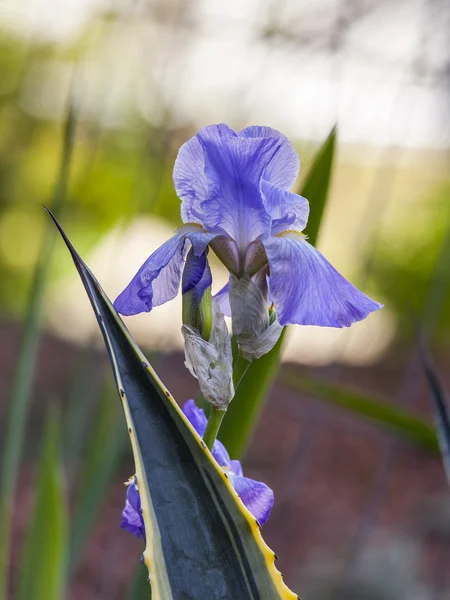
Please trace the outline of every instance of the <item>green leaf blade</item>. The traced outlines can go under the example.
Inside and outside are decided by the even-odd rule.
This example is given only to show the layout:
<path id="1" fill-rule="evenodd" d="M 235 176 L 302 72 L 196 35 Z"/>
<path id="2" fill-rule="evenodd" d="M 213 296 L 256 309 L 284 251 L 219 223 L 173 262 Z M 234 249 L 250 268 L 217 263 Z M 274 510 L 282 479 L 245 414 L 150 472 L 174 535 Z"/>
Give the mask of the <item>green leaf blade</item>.
<path id="1" fill-rule="evenodd" d="M 309 242 L 314 245 L 317 243 L 321 225 L 328 197 L 335 154 L 336 144 L 336 127 L 333 127 L 329 135 L 319 150 L 308 173 L 301 190 L 301 195 L 305 197 L 310 203 L 311 209 L 306 230 Z"/>
<path id="2" fill-rule="evenodd" d="M 129 586 L 127 596 L 127 600 L 151 600 L 151 587 L 149 596 L 149 591 L 148 572 L 144 565 L 138 564 L 136 568 Z"/>
<path id="3" fill-rule="evenodd" d="M 422 360 L 433 403 L 433 411 L 439 445 L 448 482 L 450 483 L 450 412 L 448 398 L 446 392 L 434 365 L 426 350 L 422 347 Z"/>
<path id="4" fill-rule="evenodd" d="M 61 233 L 71 253 L 99 322 L 110 358 L 126 419 L 134 456 L 147 539 L 143 558 L 149 570 L 153 600 L 166 600 L 184 598 L 204 599 L 245 598 L 251 600 L 296 600 L 297 596 L 286 587 L 274 565 L 275 556 L 262 539 L 258 524 L 236 494 L 225 473 L 217 464 L 201 439 L 156 375 L 135 343 L 93 275 L 82 261 L 60 227 Z"/>
<path id="5" fill-rule="evenodd" d="M 120 408 L 115 405 L 111 406 L 111 400 L 116 395 L 111 385 L 105 385 L 101 395 L 100 402 L 90 434 L 85 452 L 82 456 L 80 473 L 78 478 L 79 490 L 73 518 L 73 528 L 71 537 L 70 568 L 75 568 L 84 544 L 93 526 L 103 500 L 117 470 L 119 464 L 125 453 L 126 441 L 126 434 L 123 424 L 123 419 L 119 412 Z"/>
<path id="6" fill-rule="evenodd" d="M 68 530 L 68 523 L 63 486 L 59 463 L 59 434 L 57 420 L 53 415 L 49 420 L 43 446 L 43 451 L 40 463 L 40 470 L 36 490 L 36 502 L 23 553 L 22 567 L 18 584 L 17 600 L 59 600 L 63 597 L 66 569 Z"/>
<path id="7" fill-rule="evenodd" d="M 289 388 L 301 393 L 313 396 L 328 403 L 374 422 L 429 451 L 438 452 L 438 446 L 436 436 L 431 425 L 409 411 L 387 403 L 377 398 L 369 396 L 340 385 L 301 374 L 287 367 L 283 372 L 283 384 Z"/>

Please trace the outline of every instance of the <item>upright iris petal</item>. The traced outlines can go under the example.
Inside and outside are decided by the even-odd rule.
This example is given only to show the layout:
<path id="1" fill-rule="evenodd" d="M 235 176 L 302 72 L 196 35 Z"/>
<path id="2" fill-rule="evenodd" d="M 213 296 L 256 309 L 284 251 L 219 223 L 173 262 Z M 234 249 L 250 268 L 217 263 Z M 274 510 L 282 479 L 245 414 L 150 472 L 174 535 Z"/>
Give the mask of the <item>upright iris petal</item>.
<path id="1" fill-rule="evenodd" d="M 205 152 L 205 174 L 209 183 L 209 196 L 201 205 L 205 227 L 214 231 L 224 230 L 235 242 L 243 252 L 249 244 L 261 235 L 267 234 L 270 230 L 271 221 L 263 202 L 259 187 L 263 172 L 280 147 L 278 138 L 256 138 L 240 136 L 228 128 L 214 127 L 206 127 L 198 134 L 198 138 Z"/>
<path id="2" fill-rule="evenodd" d="M 278 146 L 278 150 L 269 163 L 266 165 L 263 176 L 264 180 L 275 186 L 285 189 L 290 189 L 294 184 L 297 178 L 300 168 L 300 161 L 297 153 L 291 143 L 286 136 L 274 129 L 266 126 L 249 126 L 239 132 L 239 136 L 250 138 L 267 138 L 277 140 Z"/>
<path id="3" fill-rule="evenodd" d="M 277 187 L 266 181 L 261 181 L 261 191 L 270 212 L 272 219 L 272 227 L 271 234 L 274 235 L 288 229 L 302 231 L 306 226 L 308 220 L 310 209 L 308 201 L 301 196 L 283 189 Z"/>

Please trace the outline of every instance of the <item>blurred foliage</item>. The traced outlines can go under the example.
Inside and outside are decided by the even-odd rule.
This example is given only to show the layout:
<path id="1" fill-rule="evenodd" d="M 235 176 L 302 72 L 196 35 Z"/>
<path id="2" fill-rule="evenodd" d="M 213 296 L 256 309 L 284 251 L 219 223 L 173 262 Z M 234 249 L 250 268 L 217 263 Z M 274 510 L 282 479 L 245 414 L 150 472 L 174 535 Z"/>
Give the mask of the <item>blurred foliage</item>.
<path id="1" fill-rule="evenodd" d="M 25 297 L 42 242 L 45 216 L 41 204 L 48 204 L 54 183 L 60 154 L 61 122 L 40 117 L 30 112 L 29 97 L 44 95 L 45 87 L 52 84 L 51 72 L 56 59 L 63 49 L 57 46 L 33 44 L 32 50 L 24 49 L 24 41 L 2 34 L 0 44 L 0 79 L 2 86 L 0 93 L 0 267 L 2 274 L 0 282 L 0 310 L 16 316 L 23 315 Z M 104 128 L 94 119 L 82 118 L 79 127 L 75 154 L 72 166 L 70 195 L 67 199 L 66 216 L 71 221 L 71 229 L 81 241 L 80 248 L 84 253 L 120 219 L 127 218 L 139 211 L 152 213 L 177 222 L 179 218 L 179 201 L 176 197 L 171 181 L 171 168 L 178 144 L 176 133 L 167 128 L 151 127 L 137 112 L 129 117 L 132 126 L 128 128 Z M 73 76 L 74 65 L 68 60 L 61 59 L 58 66 L 68 78 Z M 60 272 L 56 258 L 53 268 L 53 274 Z M 36 79 L 37 66 L 42 79 Z M 84 101 L 80 91 L 79 100 Z"/>
<path id="2" fill-rule="evenodd" d="M 54 414 L 49 418 L 43 441 L 43 450 L 40 462 L 40 471 L 36 487 L 36 498 L 34 510 L 23 553 L 22 567 L 18 581 L 17 599 L 24 600 L 60 600 L 64 594 L 67 559 L 68 523 L 63 481 L 60 470 L 60 447 L 58 420 Z"/>
<path id="3" fill-rule="evenodd" d="M 302 595 L 310 600 L 411 600 L 432 600 L 431 590 L 426 588 L 418 576 L 421 554 L 421 548 L 415 544 L 414 540 L 400 536 L 377 539 L 372 541 L 359 558 L 357 566 L 351 576 L 346 577 L 345 564 L 340 564 L 335 561 L 328 561 L 324 558 L 316 560 L 314 564 L 308 565 L 301 577 L 303 584 Z"/>
<path id="4" fill-rule="evenodd" d="M 450 182 L 444 180 L 427 191 L 422 201 L 403 213 L 401 223 L 392 222 L 382 236 L 377 246 L 372 264 L 371 277 L 389 309 L 393 310 L 398 321 L 398 329 L 401 340 L 410 339 L 415 335 L 416 322 L 420 319 L 427 334 L 434 334 L 436 342 L 447 345 L 450 326 L 450 311 L 444 309 L 449 305 L 450 293 Z"/>
<path id="5" fill-rule="evenodd" d="M 283 369 L 282 376 L 282 384 L 300 393 L 318 398 L 337 407 L 345 409 L 354 414 L 376 423 L 393 431 L 400 436 L 434 453 L 439 450 L 438 442 L 432 426 L 426 421 L 417 416 L 414 412 L 384 401 L 379 398 L 360 393 L 339 384 L 301 374 L 296 370 L 289 367 Z"/>

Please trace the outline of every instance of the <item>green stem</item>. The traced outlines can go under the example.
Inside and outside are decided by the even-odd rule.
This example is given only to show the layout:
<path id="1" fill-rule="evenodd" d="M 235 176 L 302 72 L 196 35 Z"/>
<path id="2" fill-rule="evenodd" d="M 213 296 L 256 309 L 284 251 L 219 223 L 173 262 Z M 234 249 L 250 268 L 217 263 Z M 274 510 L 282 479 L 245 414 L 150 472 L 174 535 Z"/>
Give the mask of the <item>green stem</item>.
<path id="1" fill-rule="evenodd" d="M 211 406 L 208 420 L 205 432 L 203 438 L 206 445 L 211 451 L 215 441 L 221 424 L 226 412 L 226 409 L 219 409 L 213 406 Z"/>
<path id="2" fill-rule="evenodd" d="M 209 416 L 205 432 L 203 437 L 204 441 L 210 450 L 211 450 L 216 439 L 223 419 L 226 413 L 226 408 L 224 411 L 213 406 L 209 406 Z M 238 387 L 251 363 L 240 355 L 236 353 L 233 368 L 233 381 L 235 389 Z M 203 400 L 206 405 L 207 403 Z"/>
<path id="3" fill-rule="evenodd" d="M 235 358 L 233 369 L 233 380 L 235 391 L 238 387 L 249 367 L 251 362 L 246 359 L 239 354 Z"/>

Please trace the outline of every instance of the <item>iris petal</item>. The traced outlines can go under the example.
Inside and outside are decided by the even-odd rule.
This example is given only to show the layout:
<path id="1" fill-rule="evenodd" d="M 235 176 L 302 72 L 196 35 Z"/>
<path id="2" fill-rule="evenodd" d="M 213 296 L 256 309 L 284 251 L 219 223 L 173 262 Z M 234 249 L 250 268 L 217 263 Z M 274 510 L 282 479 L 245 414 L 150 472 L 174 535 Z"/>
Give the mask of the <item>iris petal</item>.
<path id="1" fill-rule="evenodd" d="M 365 295 L 344 278 L 314 247 L 307 243 L 301 234 L 291 233 L 278 237 L 272 237 L 264 241 L 270 268 L 269 289 L 276 308 L 279 321 L 282 325 L 290 324 L 313 325 L 342 328 L 361 320 L 383 306 Z"/>
<path id="2" fill-rule="evenodd" d="M 207 418 L 204 412 L 204 410 L 198 407 L 193 399 L 190 399 L 185 402 L 182 408 L 183 412 L 189 421 L 200 436 L 203 437 L 206 428 L 207 422 Z"/>
<path id="3" fill-rule="evenodd" d="M 272 490 L 266 484 L 244 477 L 230 473 L 229 478 L 235 490 L 245 505 L 258 521 L 261 526 L 265 524 L 271 512 L 274 502 L 274 495 Z"/>
<path id="4" fill-rule="evenodd" d="M 231 460 L 230 468 L 232 472 L 236 475 L 241 476 L 243 476 L 243 473 L 242 466 L 239 460 Z"/>
<path id="5" fill-rule="evenodd" d="M 267 521 L 274 502 L 274 496 L 273 492 L 266 484 L 244 477 L 242 467 L 240 461 L 236 460 L 231 460 L 227 451 L 222 443 L 217 439 L 213 446 L 212 455 L 220 466 L 228 468 L 227 472 L 230 482 L 240 497 L 242 501 L 262 526 Z M 207 422 L 203 409 L 197 407 L 194 400 L 187 400 L 183 407 L 183 412 L 199 434 L 203 437 Z"/>
<path id="6" fill-rule="evenodd" d="M 196 256 L 191 249 L 187 256 L 182 279 L 182 293 L 184 294 L 194 289 L 196 299 L 200 301 L 206 289 L 212 285 L 212 277 L 207 258 L 207 254 L 206 250 L 201 256 Z"/>
<path id="7" fill-rule="evenodd" d="M 196 135 L 205 152 L 205 172 L 210 185 L 208 199 L 201 203 L 204 225 L 208 230 L 215 231 L 222 229 L 236 241 L 240 247 L 245 249 L 249 243 L 261 235 L 269 233 L 271 220 L 264 206 L 259 187 L 260 181 L 264 171 L 278 150 L 281 142 L 278 138 L 258 138 L 239 136 L 225 125 L 217 125 L 204 128 Z"/>
<path id="8" fill-rule="evenodd" d="M 128 486 L 127 491 L 126 503 L 122 513 L 121 527 L 145 542 L 145 529 L 142 514 L 141 503 L 139 493 L 135 482 L 133 482 Z"/>
<path id="9" fill-rule="evenodd" d="M 221 442 L 216 440 L 213 447 L 212 455 L 220 466 L 226 468 L 230 482 L 240 497 L 242 501 L 262 526 L 267 520 L 273 506 L 274 498 L 272 490 L 263 483 L 244 477 L 241 464 L 238 460 L 231 460 L 227 451 Z M 134 478 L 128 487 L 125 507 L 122 512 L 122 518 L 121 527 L 141 539 L 145 541 L 145 528 L 142 513 L 140 495 Z M 182 410 L 199 435 L 203 436 L 207 423 L 207 419 L 203 410 L 197 407 L 194 400 L 187 400 L 184 405 Z"/>
<path id="10" fill-rule="evenodd" d="M 282 134 L 276 130 L 269 127 L 261 126 L 250 126 L 239 132 L 239 136 L 247 137 L 266 138 L 278 139 L 279 143 L 279 149 L 266 167 L 263 176 L 264 180 L 275 186 L 286 189 L 291 188 L 295 182 L 299 172 L 300 166 L 299 156 L 288 139 Z"/>
<path id="11" fill-rule="evenodd" d="M 194 226 L 187 225 L 179 229 L 177 233 L 154 252 L 141 267 L 125 289 L 114 302 L 114 307 L 120 314 L 128 316 L 150 311 L 155 307 L 175 298 L 178 292 L 181 278 L 181 272 L 187 250 L 186 239 L 190 239 L 195 254 L 200 255 L 204 252 L 207 245 L 216 235 L 200 231 Z"/>
<path id="12" fill-rule="evenodd" d="M 177 233 L 154 252 L 140 268 L 130 283 L 114 302 L 115 309 L 120 313 L 127 316 L 149 311 L 154 307 L 162 304 L 174 298 L 177 294 L 180 283 L 182 266 L 186 252 L 186 233 Z"/>
<path id="13" fill-rule="evenodd" d="M 293 229 L 301 232 L 306 226 L 308 220 L 310 209 L 308 201 L 300 195 L 284 190 L 265 181 L 261 181 L 261 188 L 267 209 L 272 218 L 272 235 L 276 235 L 287 229 Z"/>
<path id="14" fill-rule="evenodd" d="M 221 312 L 226 316 L 231 317 L 231 309 L 229 297 L 229 281 L 214 297 L 217 301 L 219 305 Z"/>
<path id="15" fill-rule="evenodd" d="M 187 400 L 182 409 L 184 413 L 199 435 L 203 437 L 206 427 L 207 419 L 203 409 L 197 407 L 194 400 Z M 231 463 L 239 463 L 239 461 L 231 461 L 228 453 L 224 445 L 218 440 L 216 440 L 213 446 L 212 455 L 220 466 L 233 468 Z"/>
<path id="16" fill-rule="evenodd" d="M 208 198 L 209 184 L 204 172 L 205 166 L 204 150 L 197 137 L 196 135 L 180 147 L 174 166 L 173 177 L 175 189 L 178 196 L 182 201 L 181 208 L 181 216 L 184 223 L 192 222 L 202 224 L 201 209 L 201 203 Z"/>
<path id="17" fill-rule="evenodd" d="M 181 212 L 183 221 L 201 224 L 210 232 L 226 234 L 238 243 L 241 250 L 260 236 L 270 234 L 271 219 L 277 221 L 281 219 L 283 226 L 303 229 L 307 220 L 306 201 L 286 191 L 295 182 L 299 169 L 299 158 L 289 140 L 279 132 L 268 127 L 252 126 L 237 133 L 224 124 L 207 126 L 180 148 L 174 167 L 173 177 L 176 191 L 182 201 Z"/>

